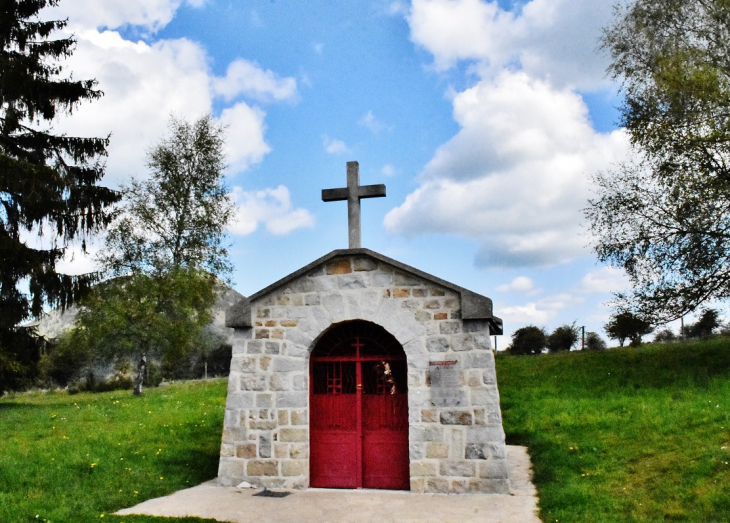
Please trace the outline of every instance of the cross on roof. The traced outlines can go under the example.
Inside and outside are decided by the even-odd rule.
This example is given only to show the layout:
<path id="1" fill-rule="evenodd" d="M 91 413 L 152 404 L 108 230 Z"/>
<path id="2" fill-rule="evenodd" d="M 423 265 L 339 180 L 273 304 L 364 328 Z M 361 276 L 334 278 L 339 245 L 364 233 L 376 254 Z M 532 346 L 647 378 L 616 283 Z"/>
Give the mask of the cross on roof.
<path id="1" fill-rule="evenodd" d="M 363 186 L 359 186 L 359 165 L 357 161 L 347 162 L 347 188 L 325 189 L 322 190 L 322 200 L 326 202 L 347 200 L 348 208 L 349 249 L 361 248 L 360 204 L 360 199 L 367 198 L 386 197 L 386 189 L 384 184 L 369 185 Z"/>

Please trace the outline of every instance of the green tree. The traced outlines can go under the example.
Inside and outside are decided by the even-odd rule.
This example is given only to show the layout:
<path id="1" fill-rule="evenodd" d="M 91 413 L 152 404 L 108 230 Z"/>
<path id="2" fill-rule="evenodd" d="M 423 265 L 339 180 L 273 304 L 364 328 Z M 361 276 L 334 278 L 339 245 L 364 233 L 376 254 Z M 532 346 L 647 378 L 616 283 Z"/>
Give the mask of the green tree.
<path id="1" fill-rule="evenodd" d="M 515 331 L 512 335 L 512 342 L 508 350 L 509 354 L 514 355 L 526 355 L 541 354 L 547 343 L 547 335 L 543 329 L 533 325 L 529 325 Z"/>
<path id="2" fill-rule="evenodd" d="M 231 268 L 226 248 L 222 245 L 227 224 L 231 221 L 234 209 L 224 182 L 224 130 L 207 115 L 192 123 L 174 118 L 170 120 L 169 135 L 148 152 L 149 180 L 133 182 L 123 190 L 126 214 L 110 227 L 104 250 L 100 251 L 99 260 L 109 274 L 122 277 L 103 286 L 90 298 L 77 318 L 75 333 L 86 346 L 106 359 L 134 356 L 139 363 L 135 394 L 141 393 L 144 368 L 149 357 L 159 360 L 170 372 L 197 349 L 204 359 L 213 348 L 212 339 L 200 329 L 210 321 L 209 310 L 214 301 L 218 275 L 227 274 Z"/>
<path id="3" fill-rule="evenodd" d="M 685 336 L 694 338 L 711 336 L 713 333 L 721 324 L 718 311 L 714 309 L 706 309 L 702 314 L 700 318 L 696 323 L 685 326 L 684 331 Z"/>
<path id="4" fill-rule="evenodd" d="M 629 312 L 620 312 L 612 315 L 604 328 L 609 338 L 618 340 L 620 345 L 623 346 L 626 339 L 630 340 L 633 347 L 641 344 L 642 336 L 650 333 L 654 330 L 651 325 L 640 317 Z"/>
<path id="5" fill-rule="evenodd" d="M 595 332 L 587 332 L 585 342 L 585 350 L 601 351 L 607 349 L 606 342 Z"/>
<path id="6" fill-rule="evenodd" d="M 218 275 L 230 272 L 231 268 L 224 242 L 226 225 L 233 219 L 234 209 L 224 182 L 225 158 L 223 151 L 225 130 L 214 122 L 209 114 L 192 123 L 172 117 L 169 123 L 169 135 L 149 151 L 147 161 L 151 177 L 145 181 L 134 180 L 123 191 L 127 214 L 110 228 L 105 248 L 100 254 L 100 262 L 113 274 L 166 272 L 172 268 L 196 267 Z"/>
<path id="7" fill-rule="evenodd" d="M 200 347 L 205 327 L 211 320 L 210 308 L 215 299 L 215 277 L 207 272 L 188 267 L 150 275 L 139 273 L 113 279 L 96 286 L 83 302 L 76 319 L 76 325 L 62 342 L 67 346 L 75 348 L 77 354 L 86 355 L 85 361 L 100 361 L 105 362 L 134 358 L 136 362 L 148 357 L 156 359 L 169 368 L 174 368 L 179 360 L 183 360 Z M 141 394 L 141 375 L 134 391 Z"/>
<path id="8" fill-rule="evenodd" d="M 618 306 L 662 323 L 681 317 L 711 299 L 726 299 L 730 294 L 730 100 L 730 49 L 729 45 L 730 3 L 724 0 L 679 1 L 675 0 L 637 0 L 616 9 L 616 17 L 603 36 L 603 47 L 613 56 L 609 72 L 621 82 L 625 101 L 621 109 L 622 120 L 634 149 L 633 158 L 611 171 L 598 174 L 595 178 L 598 190 L 585 212 L 596 240 L 595 249 L 600 260 L 625 269 L 632 283 L 632 291 L 618 295 Z"/>
<path id="9" fill-rule="evenodd" d="M 564 351 L 569 351 L 577 342 L 579 338 L 579 329 L 574 323 L 571 325 L 564 325 L 557 328 L 547 337 L 546 344 L 548 350 L 552 353 Z"/>
<path id="10" fill-rule="evenodd" d="M 71 55 L 75 44 L 74 38 L 53 39 L 56 32 L 66 26 L 66 21 L 41 21 L 37 14 L 44 8 L 57 6 L 58 0 L 19 0 L 0 2 L 0 253 L 0 391 L 24 386 L 33 374 L 38 359 L 41 342 L 32 329 L 20 325 L 31 317 L 40 315 L 45 305 L 66 307 L 73 302 L 91 285 L 93 275 L 73 276 L 57 273 L 56 266 L 71 241 L 84 239 L 87 234 L 97 232 L 109 223 L 108 207 L 119 199 L 115 191 L 97 185 L 104 173 L 104 165 L 100 158 L 106 155 L 107 138 L 83 138 L 54 134 L 51 130 L 53 121 L 59 113 L 69 113 L 82 102 L 97 99 L 103 94 L 96 87 L 96 80 L 76 80 L 59 65 L 59 61 Z M 44 233 L 51 238 L 50 247 L 44 248 L 29 244 L 31 234 Z"/>

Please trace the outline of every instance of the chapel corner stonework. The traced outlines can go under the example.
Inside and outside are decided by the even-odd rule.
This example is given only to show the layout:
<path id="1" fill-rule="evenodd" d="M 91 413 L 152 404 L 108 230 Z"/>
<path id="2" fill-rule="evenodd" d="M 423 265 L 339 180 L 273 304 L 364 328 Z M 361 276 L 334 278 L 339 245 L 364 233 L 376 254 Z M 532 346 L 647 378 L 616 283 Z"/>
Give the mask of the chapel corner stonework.
<path id="1" fill-rule="evenodd" d="M 235 329 L 219 468 L 219 483 L 229 487 L 244 481 L 265 487 L 299 489 L 309 487 L 309 356 L 318 339 L 332 326 L 349 320 L 364 320 L 383 327 L 399 341 L 405 351 L 408 369 L 408 394 L 410 489 L 415 492 L 448 493 L 509 493 L 505 443 L 493 355 L 490 342 L 490 323 L 484 319 L 463 319 L 461 293 L 367 255 L 346 255 L 334 257 L 250 302 L 251 327 Z M 446 393 L 436 390 L 432 377 L 434 362 L 450 362 L 455 381 Z"/>

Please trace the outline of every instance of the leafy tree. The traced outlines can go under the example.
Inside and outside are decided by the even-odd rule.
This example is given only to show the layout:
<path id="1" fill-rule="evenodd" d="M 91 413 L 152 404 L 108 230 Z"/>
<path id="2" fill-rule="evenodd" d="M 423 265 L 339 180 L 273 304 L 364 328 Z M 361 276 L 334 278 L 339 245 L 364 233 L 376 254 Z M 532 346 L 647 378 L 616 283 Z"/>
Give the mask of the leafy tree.
<path id="1" fill-rule="evenodd" d="M 662 343 L 665 342 L 669 342 L 676 341 L 677 337 L 673 331 L 669 328 L 665 328 L 657 332 L 654 337 L 654 342 L 658 342 Z"/>
<path id="2" fill-rule="evenodd" d="M 133 182 L 123 190 L 127 214 L 110 228 L 105 249 L 100 254 L 101 263 L 114 274 L 126 274 L 130 272 L 164 272 L 171 268 L 196 267 L 218 275 L 231 271 L 226 248 L 222 245 L 226 227 L 233 217 L 234 208 L 223 179 L 225 167 L 223 128 L 215 124 L 209 114 L 192 123 L 172 117 L 169 123 L 170 135 L 149 151 L 147 163 L 151 173 L 150 180 Z"/>
<path id="3" fill-rule="evenodd" d="M 508 350 L 510 355 L 522 355 L 541 354 L 547 343 L 547 336 L 544 329 L 531 325 L 515 330 L 512 336 L 512 343 Z"/>
<path id="4" fill-rule="evenodd" d="M 653 330 L 652 326 L 641 318 L 629 312 L 623 312 L 612 315 L 609 321 L 604 327 L 609 338 L 618 340 L 621 347 L 627 338 L 630 340 L 632 346 L 640 345 L 642 336 L 651 333 Z"/>
<path id="5" fill-rule="evenodd" d="M 714 309 L 708 309 L 703 312 L 700 318 L 696 323 L 685 326 L 684 333 L 685 337 L 691 337 L 695 338 L 700 337 L 706 337 L 711 336 L 716 329 L 721 325 L 719 318 L 719 312 Z"/>
<path id="6" fill-rule="evenodd" d="M 595 250 L 602 261 L 625 269 L 632 283 L 632 291 L 618 295 L 619 306 L 662 323 L 678 318 L 711 299 L 726 299 L 730 294 L 730 107 L 730 49 L 727 45 L 730 14 L 730 3 L 724 0 L 679 1 L 675 0 L 637 0 L 617 9 L 614 21 L 603 35 L 603 46 L 613 56 L 609 72 L 623 83 L 622 120 L 635 151 L 634 157 L 614 170 L 596 175 L 597 197 L 591 200 L 585 212 L 596 241 Z"/>
<path id="7" fill-rule="evenodd" d="M 579 329 L 574 323 L 571 325 L 564 325 L 557 328 L 547 337 L 546 343 L 548 350 L 552 353 L 563 351 L 569 351 L 577 342 L 579 338 Z"/>
<path id="8" fill-rule="evenodd" d="M 99 255 L 100 262 L 111 275 L 125 275 L 118 283 L 114 280 L 101 288 L 85 305 L 85 312 L 77 317 L 78 339 L 107 359 L 134 356 L 139 362 L 135 393 L 141 393 L 144 369 L 148 356 L 160 360 L 169 373 L 179 373 L 178 364 L 195 350 L 202 350 L 204 358 L 212 345 L 201 330 L 210 320 L 209 310 L 214 301 L 217 277 L 231 270 L 227 250 L 222 245 L 226 227 L 232 218 L 234 209 L 224 182 L 223 128 L 215 124 L 208 114 L 192 123 L 174 118 L 170 120 L 169 135 L 148 152 L 148 162 L 151 174 L 148 181 L 134 181 L 123 190 L 127 213 L 110 227 L 104 250 Z"/>
<path id="9" fill-rule="evenodd" d="M 600 351 L 608 349 L 606 343 L 596 332 L 587 332 L 585 340 L 585 350 Z"/>
<path id="10" fill-rule="evenodd" d="M 64 307 L 74 302 L 89 286 L 93 279 L 91 275 L 73 276 L 57 273 L 56 266 L 71 241 L 84 237 L 105 227 L 109 222 L 108 206 L 117 201 L 119 196 L 113 191 L 97 185 L 104 173 L 104 165 L 100 160 L 106 153 L 108 137 L 94 138 L 71 137 L 52 133 L 52 123 L 58 114 L 69 113 L 82 102 L 102 97 L 95 80 L 74 80 L 70 74 L 62 71 L 59 61 L 71 55 L 75 44 L 74 38 L 53 39 L 55 32 L 65 27 L 66 21 L 41 21 L 37 14 L 44 8 L 57 6 L 58 0 L 17 0 L 0 3 L 0 253 L 0 390 L 21 387 L 33 373 L 40 351 L 40 342 L 32 328 L 19 326 L 22 322 L 41 313 L 45 304 Z M 31 234 L 43 233 L 51 237 L 50 245 L 45 248 L 29 243 Z"/>
<path id="11" fill-rule="evenodd" d="M 76 319 L 76 326 L 69 333 L 63 343 L 69 347 L 74 347 L 77 354 L 86 354 L 88 359 L 97 359 L 105 362 L 133 358 L 137 361 L 150 357 L 161 361 L 164 367 L 174 368 L 179 360 L 184 360 L 202 345 L 204 329 L 211 319 L 210 308 L 215 300 L 215 277 L 209 273 L 188 267 L 150 275 L 139 273 L 113 279 L 96 286 L 83 302 Z M 141 393 L 142 375 L 135 385 L 135 393 Z"/>

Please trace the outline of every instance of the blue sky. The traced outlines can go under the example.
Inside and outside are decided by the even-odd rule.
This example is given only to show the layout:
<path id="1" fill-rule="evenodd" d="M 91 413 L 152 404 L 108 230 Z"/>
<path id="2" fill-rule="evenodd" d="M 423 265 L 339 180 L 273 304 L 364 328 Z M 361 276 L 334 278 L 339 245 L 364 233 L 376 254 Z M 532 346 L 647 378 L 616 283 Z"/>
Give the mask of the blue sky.
<path id="1" fill-rule="evenodd" d="M 133 176 L 146 177 L 145 151 L 163 136 L 170 113 L 193 120 L 207 111 L 228 127 L 228 180 L 239 215 L 230 232 L 234 287 L 246 296 L 334 249 L 347 247 L 346 204 L 321 202 L 321 189 L 344 186 L 346 161 L 359 161 L 362 184 L 385 183 L 389 197 L 363 201 L 363 245 L 494 299 L 495 314 L 505 320 L 504 349 L 513 330 L 531 323 L 551 329 L 573 321 L 599 333 L 610 312 L 606 302 L 627 284 L 622 272 L 598 265 L 589 248 L 581 212 L 591 194 L 590 176 L 628 155 L 628 139 L 617 125 L 617 86 L 604 74 L 608 58 L 597 51 L 600 28 L 610 21 L 611 3 L 582 0 L 533 0 L 529 2 L 473 0 L 354 1 L 218 0 L 65 0 L 47 15 L 66 16 L 79 44 L 68 65 L 76 78 L 96 78 L 105 94 L 103 100 L 85 105 L 57 127 L 71 134 L 112 134 L 105 182 L 114 187 Z M 93 268 L 93 260 L 77 254 L 63 266 L 72 273 Z"/>

